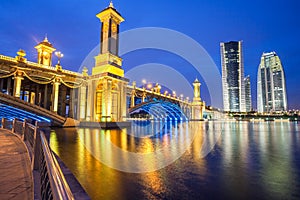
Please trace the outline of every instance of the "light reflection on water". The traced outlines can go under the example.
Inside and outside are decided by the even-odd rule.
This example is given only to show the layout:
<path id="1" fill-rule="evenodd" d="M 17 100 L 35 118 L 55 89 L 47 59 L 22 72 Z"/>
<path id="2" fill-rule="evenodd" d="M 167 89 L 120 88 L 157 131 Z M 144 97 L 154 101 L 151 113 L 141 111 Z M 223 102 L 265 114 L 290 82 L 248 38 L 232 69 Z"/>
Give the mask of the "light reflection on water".
<path id="1" fill-rule="evenodd" d="M 300 198 L 300 152 L 299 124 L 286 122 L 278 123 L 266 122 L 262 123 L 236 122 L 219 123 L 215 122 L 196 122 L 172 124 L 153 123 L 145 124 L 133 123 L 132 129 L 114 130 L 84 129 L 56 129 L 51 132 L 50 139 L 51 148 L 57 153 L 74 174 L 93 199 L 181 199 L 234 198 L 283 199 Z M 120 166 L 125 169 L 139 169 L 144 166 L 148 169 L 154 169 L 160 166 L 162 162 L 174 160 L 171 164 L 161 169 L 145 173 L 128 173 L 114 169 L 100 162 L 103 158 L 114 166 Z M 132 159 L 129 153 L 116 154 L 115 149 L 121 149 L 125 152 L 144 155 L 143 159 L 137 161 Z M 148 156 L 157 151 L 161 152 L 159 157 Z"/>

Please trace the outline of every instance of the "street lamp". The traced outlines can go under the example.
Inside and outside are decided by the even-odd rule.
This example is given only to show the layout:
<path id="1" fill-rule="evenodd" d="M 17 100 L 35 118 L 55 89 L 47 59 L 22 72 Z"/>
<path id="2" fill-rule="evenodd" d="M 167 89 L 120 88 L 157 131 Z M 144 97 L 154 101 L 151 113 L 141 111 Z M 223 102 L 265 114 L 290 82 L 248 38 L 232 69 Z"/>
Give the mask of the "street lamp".
<path id="1" fill-rule="evenodd" d="M 152 84 L 150 82 L 147 86 L 148 89 L 151 89 L 152 88 Z"/>
<path id="2" fill-rule="evenodd" d="M 56 57 L 57 55 L 58 61 L 57 65 L 60 65 L 60 59 L 64 56 L 60 51 L 56 51 L 55 53 Z"/>
<path id="3" fill-rule="evenodd" d="M 160 93 L 161 87 L 161 85 L 158 85 L 157 92 Z"/>
<path id="4" fill-rule="evenodd" d="M 176 96 L 176 91 L 174 91 L 172 92 L 174 99 Z"/>

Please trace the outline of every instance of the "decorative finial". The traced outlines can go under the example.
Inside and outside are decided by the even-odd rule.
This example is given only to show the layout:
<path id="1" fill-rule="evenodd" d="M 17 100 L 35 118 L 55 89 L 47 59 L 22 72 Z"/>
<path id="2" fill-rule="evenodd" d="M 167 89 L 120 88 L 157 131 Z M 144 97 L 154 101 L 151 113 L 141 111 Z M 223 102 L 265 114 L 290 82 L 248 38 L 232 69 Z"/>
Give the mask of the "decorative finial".
<path id="1" fill-rule="evenodd" d="M 23 57 L 27 56 L 26 55 L 26 52 L 24 50 L 20 49 L 17 53 L 18 56 L 16 56 L 16 60 L 20 62 L 26 62 L 27 59 Z"/>
<path id="2" fill-rule="evenodd" d="M 84 76 L 88 76 L 88 68 L 87 67 L 83 67 L 82 74 Z"/>
<path id="3" fill-rule="evenodd" d="M 47 33 L 45 35 L 44 42 L 48 42 Z"/>
<path id="4" fill-rule="evenodd" d="M 114 8 L 113 3 L 111 0 L 109 6 L 110 8 Z"/>

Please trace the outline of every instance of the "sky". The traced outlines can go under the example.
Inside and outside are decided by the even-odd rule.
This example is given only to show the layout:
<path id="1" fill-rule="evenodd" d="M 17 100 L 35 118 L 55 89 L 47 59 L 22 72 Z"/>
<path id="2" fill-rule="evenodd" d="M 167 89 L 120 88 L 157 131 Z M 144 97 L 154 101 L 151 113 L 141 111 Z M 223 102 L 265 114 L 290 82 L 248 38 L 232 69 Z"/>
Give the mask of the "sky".
<path id="1" fill-rule="evenodd" d="M 213 60 L 221 73 L 220 42 L 235 41 L 242 40 L 244 61 L 245 75 L 250 75 L 253 107 L 256 108 L 256 82 L 258 66 L 263 52 L 275 51 L 280 58 L 285 71 L 288 103 L 289 109 L 300 109 L 300 89 L 298 85 L 300 76 L 300 60 L 298 55 L 300 51 L 300 14 L 298 10 L 300 2 L 296 0 L 251 1 L 229 0 L 192 0 L 188 1 L 170 0 L 126 0 L 113 0 L 114 6 L 122 15 L 125 19 L 120 28 L 120 32 L 143 27 L 161 27 L 177 31 L 190 37 L 199 43 L 206 50 Z M 14 57 L 19 49 L 24 49 L 27 53 L 27 60 L 35 61 L 37 56 L 34 46 L 45 38 L 45 34 L 57 50 L 61 51 L 64 55 L 61 62 L 64 69 L 77 71 L 88 54 L 100 41 L 100 24 L 95 15 L 108 6 L 110 0 L 47 0 L 43 1 L 33 0 L 29 1 L 15 0 L 2 0 L 0 4 L 0 28 L 0 54 Z M 203 82 L 202 78 L 187 61 L 169 52 L 147 49 L 143 51 L 136 51 L 123 56 L 123 69 L 128 70 L 133 66 L 154 62 L 170 66 L 180 71 L 187 78 L 190 83 L 197 77 Z M 201 94 L 203 99 L 210 103 L 207 86 L 203 83 L 201 87 Z"/>

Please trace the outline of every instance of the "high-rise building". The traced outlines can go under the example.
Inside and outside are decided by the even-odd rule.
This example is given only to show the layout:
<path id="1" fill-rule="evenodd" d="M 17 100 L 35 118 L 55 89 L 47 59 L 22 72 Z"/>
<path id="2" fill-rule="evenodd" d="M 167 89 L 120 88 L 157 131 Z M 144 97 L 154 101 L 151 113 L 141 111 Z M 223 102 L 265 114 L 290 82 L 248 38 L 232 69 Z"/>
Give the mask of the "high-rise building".
<path id="1" fill-rule="evenodd" d="M 245 102 L 246 112 L 248 112 L 252 110 L 251 92 L 250 76 L 249 75 L 244 78 L 245 94 Z"/>
<path id="2" fill-rule="evenodd" d="M 224 111 L 239 112 L 246 112 L 245 101 L 244 75 L 243 57 L 242 52 L 242 41 L 231 41 L 229 42 L 220 44 L 221 50 L 222 72 L 223 97 Z"/>
<path id="3" fill-rule="evenodd" d="M 287 100 L 286 93 L 285 80 L 284 71 L 280 60 L 278 56 L 274 51 L 269 53 L 263 53 L 261 59 L 258 71 L 258 75 L 257 80 L 258 78 L 257 89 L 257 104 L 258 112 L 266 112 L 287 111 Z"/>

